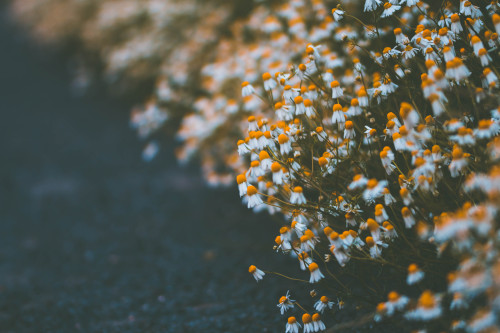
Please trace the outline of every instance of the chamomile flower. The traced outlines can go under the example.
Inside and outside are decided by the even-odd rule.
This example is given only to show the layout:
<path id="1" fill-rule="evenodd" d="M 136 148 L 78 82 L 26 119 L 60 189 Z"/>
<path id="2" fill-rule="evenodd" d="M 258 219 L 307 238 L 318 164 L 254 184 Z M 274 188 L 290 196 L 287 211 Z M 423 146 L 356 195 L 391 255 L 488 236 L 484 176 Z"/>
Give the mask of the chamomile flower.
<path id="1" fill-rule="evenodd" d="M 402 7 L 398 5 L 394 5 L 389 2 L 388 2 L 384 4 L 384 10 L 381 15 L 382 19 L 383 18 L 390 16 L 395 13 L 395 12 L 401 8 Z"/>
<path id="2" fill-rule="evenodd" d="M 332 309 L 335 304 L 334 302 L 330 301 L 330 299 L 326 296 L 322 296 L 314 305 L 315 310 L 319 312 L 319 313 L 323 313 L 325 309 Z"/>
<path id="3" fill-rule="evenodd" d="M 322 74 L 322 78 L 325 83 L 326 84 L 331 86 L 331 84 L 335 79 L 333 75 L 333 70 L 331 69 L 327 69 L 325 73 Z M 328 67 L 335 67 L 330 64 L 327 64 Z M 336 60 L 336 55 L 335 58 Z"/>
<path id="4" fill-rule="evenodd" d="M 248 185 L 247 183 L 247 179 L 244 173 L 237 176 L 237 181 L 239 192 L 240 197 L 243 197 L 246 193 L 247 195 L 247 189 Z"/>
<path id="5" fill-rule="evenodd" d="M 274 80 L 269 72 L 267 72 L 262 75 L 262 78 L 264 86 L 264 90 L 269 91 L 270 91 L 276 87 L 277 86 L 277 82 Z"/>
<path id="6" fill-rule="evenodd" d="M 402 69 L 400 65 L 396 64 L 394 67 L 394 70 L 398 77 L 400 78 L 404 78 L 406 75 L 405 71 Z"/>
<path id="7" fill-rule="evenodd" d="M 365 12 L 372 11 L 376 10 L 379 5 L 381 4 L 381 0 L 365 0 L 364 9 Z"/>
<path id="8" fill-rule="evenodd" d="M 365 89 L 364 88 L 360 88 L 357 93 L 359 106 L 362 107 L 368 107 L 369 105 L 369 101 L 367 93 Z"/>
<path id="9" fill-rule="evenodd" d="M 431 103 L 432 110 L 435 117 L 439 117 L 440 115 L 444 113 L 445 109 L 443 103 L 442 103 L 439 95 L 435 93 L 431 93 L 428 98 Z"/>
<path id="10" fill-rule="evenodd" d="M 303 193 L 303 189 L 301 186 L 297 186 L 292 190 L 290 198 L 290 203 L 295 204 L 301 205 L 302 204 L 306 204 L 306 199 Z"/>
<path id="11" fill-rule="evenodd" d="M 450 16 L 451 22 L 451 31 L 456 34 L 458 34 L 464 30 L 460 21 L 460 16 L 457 15 L 459 14 L 454 14 Z"/>
<path id="12" fill-rule="evenodd" d="M 332 8 L 332 14 L 335 21 L 339 21 L 343 18 L 344 12 L 338 8 L 334 8 L 333 10 Z"/>
<path id="13" fill-rule="evenodd" d="M 344 135 L 344 139 L 353 139 L 355 136 L 354 125 L 352 121 L 346 121 L 345 126 Z"/>
<path id="14" fill-rule="evenodd" d="M 499 134 L 500 132 L 500 126 L 498 122 L 495 122 L 489 119 L 484 119 L 479 121 L 479 123 L 478 128 L 474 130 L 474 135 L 479 139 L 489 139 Z"/>
<path id="15" fill-rule="evenodd" d="M 406 206 L 410 205 L 413 201 L 413 199 L 410 192 L 406 187 L 402 187 L 400 190 L 400 195 L 403 201 L 403 202 Z"/>
<path id="16" fill-rule="evenodd" d="M 394 34 L 396 39 L 396 43 L 401 45 L 405 45 L 409 43 L 410 41 L 406 35 L 404 35 L 401 28 L 395 28 L 394 30 Z"/>
<path id="17" fill-rule="evenodd" d="M 407 7 L 411 7 L 417 5 L 419 1 L 417 0 L 401 0 L 400 4 L 403 5 L 401 4 L 406 4 Z"/>
<path id="18" fill-rule="evenodd" d="M 238 148 L 238 151 L 239 155 L 244 155 L 250 152 L 251 150 L 247 144 L 244 140 L 239 140 L 237 144 Z"/>
<path id="19" fill-rule="evenodd" d="M 409 301 L 409 298 L 394 291 L 391 291 L 388 295 L 388 302 L 385 303 L 386 307 L 387 315 L 391 316 L 395 311 L 401 311 L 405 308 Z"/>
<path id="20" fill-rule="evenodd" d="M 372 236 L 368 236 L 365 241 L 369 248 L 369 251 L 372 258 L 377 258 L 381 256 L 382 252 L 382 248 L 387 247 L 387 244 L 383 243 L 380 241 L 375 241 Z"/>
<path id="21" fill-rule="evenodd" d="M 282 185 L 284 182 L 284 174 L 282 166 L 277 162 L 273 162 L 271 166 L 272 175 L 273 183 L 276 185 Z"/>
<path id="22" fill-rule="evenodd" d="M 375 200 L 383 195 L 384 188 L 385 188 L 387 184 L 386 180 L 377 181 L 376 179 L 370 179 L 367 183 L 365 191 L 363 193 L 363 198 L 367 203 L 371 203 L 375 201 Z"/>
<path id="23" fill-rule="evenodd" d="M 301 326 L 297 321 L 295 317 L 294 318 L 293 316 L 288 318 L 286 326 L 286 333 L 299 333 L 299 330 Z"/>
<path id="24" fill-rule="evenodd" d="M 376 312 L 374 316 L 374 321 L 376 322 L 380 322 L 386 314 L 387 311 L 386 304 L 385 302 L 382 302 L 378 304 L 376 308 Z"/>
<path id="25" fill-rule="evenodd" d="M 387 221 L 384 221 L 383 226 L 385 230 L 384 234 L 384 238 L 388 240 L 394 239 L 394 238 L 398 237 L 398 235 L 393 225 Z"/>
<path id="26" fill-rule="evenodd" d="M 257 266 L 251 265 L 249 268 L 249 273 L 252 274 L 256 281 L 262 280 L 265 275 L 265 273 L 261 270 L 256 267 Z"/>
<path id="27" fill-rule="evenodd" d="M 387 146 L 386 145 L 380 153 L 380 158 L 383 166 L 386 171 L 387 174 L 389 175 L 394 171 L 395 167 L 392 163 L 394 160 L 394 155 L 391 150 L 390 147 Z"/>
<path id="28" fill-rule="evenodd" d="M 405 314 L 406 318 L 418 320 L 427 321 L 434 319 L 440 316 L 442 312 L 441 308 L 438 301 L 435 296 L 432 292 L 427 290 L 423 292 L 419 298 L 417 308 Z"/>
<path id="29" fill-rule="evenodd" d="M 337 261 L 341 267 L 344 267 L 346 263 L 350 260 L 350 258 L 347 253 L 346 250 L 343 249 L 343 247 L 336 247 L 335 245 L 331 245 L 330 247 L 330 251 L 335 257 Z M 343 241 L 341 237 L 343 235 L 339 235 L 340 239 Z"/>
<path id="30" fill-rule="evenodd" d="M 400 111 L 400 115 L 403 120 L 406 127 L 409 128 L 415 128 L 418 123 L 420 118 L 418 113 L 416 111 L 411 104 L 404 102 L 402 103 L 401 104 Z"/>
<path id="31" fill-rule="evenodd" d="M 295 114 L 297 115 L 301 115 L 305 113 L 306 113 L 306 111 L 304 101 L 302 96 L 298 96 L 294 98 L 295 108 Z"/>
<path id="32" fill-rule="evenodd" d="M 308 86 L 308 90 L 305 95 L 306 99 L 313 101 L 317 100 L 318 96 L 319 98 L 319 93 L 317 87 L 313 84 L 312 84 Z"/>
<path id="33" fill-rule="evenodd" d="M 280 134 L 278 137 L 278 142 L 280 146 L 280 152 L 282 155 L 286 155 L 290 153 L 292 150 L 291 142 L 290 141 L 289 137 L 285 134 Z"/>
<path id="34" fill-rule="evenodd" d="M 381 237 L 380 227 L 378 223 L 374 220 L 370 218 L 366 221 L 368 229 L 369 230 L 372 237 L 375 242 L 379 241 Z"/>
<path id="35" fill-rule="evenodd" d="M 489 68 L 485 68 L 483 71 L 483 75 L 485 79 L 485 86 L 488 87 L 494 87 L 498 86 L 498 82 L 499 82 L 498 78 L 494 72 Z"/>
<path id="36" fill-rule="evenodd" d="M 351 212 L 347 212 L 345 215 L 346 222 L 346 226 L 348 227 L 351 226 L 353 227 L 357 225 L 354 214 Z"/>
<path id="37" fill-rule="evenodd" d="M 334 124 L 338 124 L 339 128 L 342 129 L 343 129 L 345 122 L 345 117 L 342 106 L 340 104 L 336 104 L 333 106 L 332 123 Z"/>
<path id="38" fill-rule="evenodd" d="M 290 242 L 292 239 L 291 231 L 289 227 L 288 226 L 284 226 L 280 228 L 280 239 L 283 241 Z"/>
<path id="39" fill-rule="evenodd" d="M 308 267 L 309 270 L 311 275 L 310 278 L 310 283 L 315 283 L 319 281 L 324 278 L 324 276 L 321 272 L 318 266 L 315 262 L 312 262 Z"/>
<path id="40" fill-rule="evenodd" d="M 299 238 L 304 235 L 304 233 L 307 228 L 308 227 L 304 224 L 300 222 L 296 221 L 292 221 L 291 227 Z"/>
<path id="41" fill-rule="evenodd" d="M 466 159 L 467 154 L 465 154 L 461 148 L 457 147 L 456 146 L 453 150 L 452 155 L 452 161 L 449 166 L 449 169 L 452 177 L 458 177 L 459 175 L 464 169 L 467 165 L 467 157 Z"/>
<path id="42" fill-rule="evenodd" d="M 241 85 L 242 89 L 242 97 L 246 97 L 251 95 L 255 93 L 255 89 L 254 88 L 248 81 L 244 81 Z"/>
<path id="43" fill-rule="evenodd" d="M 313 103 L 310 99 L 305 99 L 303 102 L 305 109 L 306 116 L 310 118 L 315 118 L 316 116 L 316 112 L 314 108 Z"/>
<path id="44" fill-rule="evenodd" d="M 410 228 L 415 224 L 415 220 L 410 209 L 407 207 L 403 207 L 401 211 L 401 212 L 405 225 L 406 228 Z"/>
<path id="45" fill-rule="evenodd" d="M 478 57 L 480 58 L 481 64 L 483 67 L 489 65 L 492 59 L 491 58 L 488 54 L 487 50 L 484 48 L 483 48 L 478 51 Z"/>
<path id="46" fill-rule="evenodd" d="M 343 91 L 341 87 L 340 88 L 340 84 L 338 81 L 334 81 L 329 85 L 331 86 L 332 94 L 332 98 L 335 99 L 339 98 L 343 96 Z"/>
<path id="47" fill-rule="evenodd" d="M 297 255 L 299 261 L 300 269 L 305 271 L 309 265 L 310 264 L 313 262 L 307 252 L 303 251 Z M 300 237 L 302 237 L 301 235 Z"/>
<path id="48" fill-rule="evenodd" d="M 277 306 L 280 310 L 281 315 L 282 315 L 288 310 L 294 307 L 294 300 L 290 299 L 290 295 L 288 290 L 286 294 L 286 295 L 281 297 L 278 302 Z"/>
<path id="49" fill-rule="evenodd" d="M 276 116 L 278 120 L 287 121 L 291 121 L 293 118 L 293 110 L 291 110 L 290 106 L 282 103 L 281 102 L 277 102 L 274 106 L 276 114 Z"/>
<path id="50" fill-rule="evenodd" d="M 249 185 L 247 188 L 248 208 L 253 208 L 258 205 L 262 204 L 263 202 L 260 196 L 256 187 L 252 185 Z"/>
<path id="51" fill-rule="evenodd" d="M 410 264 L 408 268 L 408 272 L 407 279 L 406 281 L 408 285 L 412 285 L 421 281 L 424 277 L 424 272 L 420 270 L 418 266 L 415 264 Z"/>
<path id="52" fill-rule="evenodd" d="M 500 15 L 496 13 L 495 12 L 492 16 L 492 20 L 495 27 L 496 32 L 499 34 L 500 34 Z"/>
<path id="53" fill-rule="evenodd" d="M 403 51 L 403 56 L 404 60 L 408 61 L 409 60 L 413 58 L 417 55 L 418 51 L 409 44 L 407 45 L 406 45 L 404 50 Z"/>
<path id="54" fill-rule="evenodd" d="M 347 113 L 350 116 L 357 116 L 362 114 L 362 110 L 359 104 L 359 102 L 357 98 L 353 98 L 350 103 L 351 105 Z"/>
<path id="55" fill-rule="evenodd" d="M 314 313 L 312 317 L 312 320 L 314 328 L 314 332 L 317 332 L 325 330 L 326 328 L 325 324 L 321 321 L 321 317 L 318 313 Z"/>
<path id="56" fill-rule="evenodd" d="M 304 333 L 313 333 L 314 331 L 314 324 L 313 324 L 311 315 L 307 313 L 304 313 L 302 317 L 302 321 L 304 325 Z"/>
<path id="57" fill-rule="evenodd" d="M 280 250 L 284 252 L 285 253 L 289 252 L 292 248 L 292 246 L 288 239 L 282 239 L 282 237 L 281 236 L 277 236 L 275 239 L 275 242 L 277 246 L 276 249 L 278 251 Z"/>
<path id="58" fill-rule="evenodd" d="M 367 177 L 366 179 L 362 174 L 358 174 L 354 176 L 353 180 L 348 187 L 349 190 L 353 190 L 365 187 L 367 185 L 368 181 Z"/>
<path id="59" fill-rule="evenodd" d="M 248 177 L 251 179 L 255 179 L 261 176 L 263 176 L 265 175 L 265 171 L 261 166 L 260 162 L 257 160 L 255 160 L 251 162 L 250 167 L 247 173 L 247 177 Z"/>
<path id="60" fill-rule="evenodd" d="M 460 12 L 464 15 L 466 16 L 470 16 L 472 19 L 477 18 L 482 16 L 482 14 L 478 7 L 474 6 L 470 1 L 466 0 L 461 3 L 461 8 Z"/>
<path id="61" fill-rule="evenodd" d="M 479 51 L 485 48 L 481 40 L 478 36 L 472 36 L 471 41 L 472 46 L 474 51 L 474 54 L 476 54 L 476 56 L 479 56 Z"/>

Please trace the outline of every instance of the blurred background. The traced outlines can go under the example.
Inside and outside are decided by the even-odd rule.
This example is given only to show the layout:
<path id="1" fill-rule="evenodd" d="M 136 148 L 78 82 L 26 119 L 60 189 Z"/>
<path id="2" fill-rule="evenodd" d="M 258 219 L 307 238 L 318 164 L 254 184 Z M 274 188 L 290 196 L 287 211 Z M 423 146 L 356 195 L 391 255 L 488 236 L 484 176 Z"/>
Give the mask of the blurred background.
<path id="1" fill-rule="evenodd" d="M 197 165 L 179 167 L 174 154 L 176 144 L 170 131 L 158 132 L 156 139 L 162 142 L 157 158 L 147 164 L 140 158 L 145 147 L 129 124 L 129 111 L 144 101 L 156 78 L 149 75 L 137 75 L 130 85 L 123 85 L 119 74 L 101 75 L 110 71 L 106 63 L 95 61 L 94 72 L 80 69 L 91 63 L 98 46 L 84 57 L 78 51 L 83 45 L 74 35 L 80 19 L 72 6 L 51 6 L 58 1 L 19 1 L 15 2 L 17 15 L 4 3 L 0 8 L 0 113 L 0 148 L 3 158 L 0 167 L 0 325 L 2 332 L 272 332 L 284 329 L 276 308 L 277 299 L 288 289 L 286 280 L 273 278 L 256 283 L 246 269 L 254 263 L 285 272 L 294 266 L 271 250 L 276 223 L 264 214 L 253 215 L 241 204 L 235 187 L 221 189 L 207 188 Z M 45 21 L 34 30 L 18 23 L 37 12 Z M 59 24 L 68 29 L 51 29 Z M 43 10 L 54 11 L 48 17 Z M 55 32 L 66 34 L 54 37 Z M 63 5 L 72 1 L 59 1 Z"/>

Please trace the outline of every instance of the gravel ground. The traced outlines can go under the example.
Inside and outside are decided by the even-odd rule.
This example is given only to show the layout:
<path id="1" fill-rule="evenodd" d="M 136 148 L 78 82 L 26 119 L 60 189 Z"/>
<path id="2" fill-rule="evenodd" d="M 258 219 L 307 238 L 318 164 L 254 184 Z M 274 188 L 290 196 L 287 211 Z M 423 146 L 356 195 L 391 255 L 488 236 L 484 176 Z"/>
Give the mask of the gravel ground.
<path id="1" fill-rule="evenodd" d="M 217 190 L 205 188 L 196 167 L 178 168 L 173 153 L 173 145 L 162 148 L 159 158 L 148 165 L 140 160 L 142 145 L 128 126 L 128 111 L 132 105 L 109 99 L 103 92 L 86 98 L 73 97 L 67 71 L 61 59 L 45 56 L 43 50 L 34 47 L 7 23 L 4 14 L 0 19 L 0 92 L 0 150 L 2 154 L 0 171 L 0 332 L 274 332 L 283 330 L 284 324 L 276 309 L 276 301 L 289 287 L 284 279 L 266 279 L 257 284 L 247 272 L 248 265 L 254 263 L 279 270 L 287 262 L 271 250 L 277 224 L 264 215 L 252 215 L 240 203 L 235 189 Z"/>

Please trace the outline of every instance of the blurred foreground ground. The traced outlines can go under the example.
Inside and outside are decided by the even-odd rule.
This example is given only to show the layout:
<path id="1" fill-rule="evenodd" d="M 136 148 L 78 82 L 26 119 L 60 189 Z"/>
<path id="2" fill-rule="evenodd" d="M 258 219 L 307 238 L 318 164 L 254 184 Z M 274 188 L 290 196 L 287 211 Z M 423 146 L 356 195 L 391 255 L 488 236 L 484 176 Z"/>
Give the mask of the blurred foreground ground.
<path id="1" fill-rule="evenodd" d="M 0 332 L 274 332 L 284 330 L 284 325 L 274 304 L 290 285 L 286 280 L 274 278 L 255 283 L 246 270 L 251 263 L 284 272 L 285 259 L 273 253 L 272 247 L 276 224 L 264 215 L 253 215 L 238 202 L 236 189 L 214 190 L 205 188 L 196 168 L 189 170 L 178 167 L 173 155 L 173 145 L 163 148 L 158 159 L 148 165 L 140 160 L 142 145 L 128 126 L 128 111 L 131 106 L 108 98 L 102 92 L 86 98 L 72 97 L 67 71 L 62 60 L 46 57 L 10 26 L 3 12 L 0 21 L 0 153 Z"/>

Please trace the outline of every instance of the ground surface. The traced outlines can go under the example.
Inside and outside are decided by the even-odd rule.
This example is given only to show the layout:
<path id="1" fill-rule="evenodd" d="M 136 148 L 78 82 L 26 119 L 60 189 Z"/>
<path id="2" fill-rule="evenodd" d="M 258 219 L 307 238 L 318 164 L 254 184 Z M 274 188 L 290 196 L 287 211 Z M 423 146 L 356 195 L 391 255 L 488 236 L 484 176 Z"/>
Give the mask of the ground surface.
<path id="1" fill-rule="evenodd" d="M 275 332 L 283 330 L 284 324 L 276 309 L 276 300 L 290 287 L 282 278 L 267 279 L 257 284 L 246 271 L 251 263 L 279 270 L 284 258 L 275 255 L 271 248 L 277 225 L 264 216 L 253 215 L 240 205 L 235 189 L 217 190 L 205 188 L 195 166 L 189 170 L 178 167 L 171 147 L 164 147 L 158 159 L 148 165 L 140 160 L 142 145 L 128 126 L 128 105 L 108 98 L 103 94 L 82 98 L 72 96 L 67 71 L 61 60 L 44 56 L 42 50 L 33 47 L 1 16 L 0 21 L 0 150 L 2 158 L 0 168 L 0 332 Z"/>

